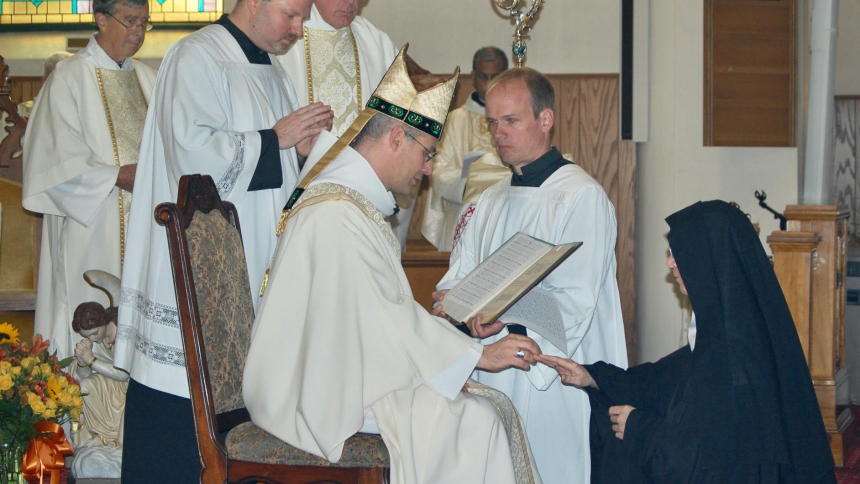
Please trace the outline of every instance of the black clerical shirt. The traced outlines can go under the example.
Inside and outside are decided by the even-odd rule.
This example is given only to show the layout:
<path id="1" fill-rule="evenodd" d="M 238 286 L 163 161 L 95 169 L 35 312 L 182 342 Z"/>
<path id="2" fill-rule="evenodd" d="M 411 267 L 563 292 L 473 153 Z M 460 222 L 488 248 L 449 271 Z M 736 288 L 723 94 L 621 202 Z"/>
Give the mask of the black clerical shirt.
<path id="1" fill-rule="evenodd" d="M 521 168 L 522 176 L 514 172 L 511 181 L 511 186 L 516 187 L 538 187 L 560 168 L 572 162 L 563 158 L 560 152 L 554 147 L 537 159 Z"/>
<path id="2" fill-rule="evenodd" d="M 278 138 L 274 129 L 259 130 L 261 138 L 261 150 L 258 162 L 247 191 L 257 191 L 280 188 L 283 183 L 283 179 Z M 229 19 L 226 13 L 214 23 L 225 28 L 234 38 L 251 64 L 272 65 L 270 54 L 255 45 L 251 39 Z"/>

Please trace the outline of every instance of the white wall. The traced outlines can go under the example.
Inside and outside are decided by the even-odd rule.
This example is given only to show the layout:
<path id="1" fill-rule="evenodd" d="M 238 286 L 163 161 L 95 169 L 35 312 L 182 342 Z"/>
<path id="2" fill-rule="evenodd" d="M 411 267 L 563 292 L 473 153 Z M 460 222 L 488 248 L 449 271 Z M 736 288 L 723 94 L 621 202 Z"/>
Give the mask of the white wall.
<path id="1" fill-rule="evenodd" d="M 677 349 L 683 320 L 682 303 L 669 279 L 666 266 L 668 226 L 664 222 L 665 217 L 699 200 L 722 199 L 736 202 L 761 225 L 762 242 L 771 231 L 778 230 L 778 222 L 758 206 L 753 194 L 758 188 L 766 191 L 769 204 L 779 210 L 797 201 L 797 148 L 703 148 L 703 2 L 686 0 L 656 0 L 651 2 L 650 55 L 650 141 L 638 146 L 639 188 L 637 207 L 637 244 L 636 251 L 637 323 L 639 327 L 639 361 L 653 361 Z"/>
<path id="2" fill-rule="evenodd" d="M 840 0 L 839 9 L 836 70 L 834 91 L 834 95 L 860 95 L 860 0 Z"/>
<path id="3" fill-rule="evenodd" d="M 492 45 L 502 48 L 509 54 L 514 28 L 509 15 L 502 15 L 490 0 L 369 0 L 360 13 L 388 34 L 398 47 L 408 41 L 410 45 L 409 53 L 422 66 L 435 73 L 451 72 L 455 65 L 460 65 L 462 71 L 470 73 L 472 54 L 480 47 Z M 620 72 L 621 0 L 544 0 L 543 7 L 534 23 L 534 30 L 530 35 L 526 65 L 546 73 L 616 73 Z"/>
<path id="4" fill-rule="evenodd" d="M 389 35 L 397 46 L 410 41 L 410 54 L 424 67 L 433 72 L 442 73 L 453 71 L 454 66 L 460 65 L 462 72 L 471 72 L 471 59 L 475 50 L 486 45 L 495 45 L 509 53 L 514 30 L 512 20 L 489 0 L 366 0 L 361 13 Z M 547 73 L 616 73 L 620 71 L 620 0 L 545 0 L 527 44 L 529 49 L 526 65 Z M 41 62 L 54 51 L 64 50 L 66 35 L 87 36 L 86 32 L 71 32 L 0 33 L 0 54 L 6 58 L 13 76 L 41 76 Z M 148 33 L 143 47 L 136 57 L 156 66 L 170 44 L 186 35 L 189 31 L 161 30 L 157 28 Z"/>

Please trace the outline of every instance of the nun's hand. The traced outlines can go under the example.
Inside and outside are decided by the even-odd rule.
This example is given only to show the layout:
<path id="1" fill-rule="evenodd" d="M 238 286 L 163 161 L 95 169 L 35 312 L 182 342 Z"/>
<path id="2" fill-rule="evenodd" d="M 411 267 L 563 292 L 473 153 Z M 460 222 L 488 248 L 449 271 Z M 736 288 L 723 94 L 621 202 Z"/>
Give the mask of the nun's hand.
<path id="1" fill-rule="evenodd" d="M 563 384 L 579 388 L 592 387 L 597 388 L 597 384 L 585 368 L 570 359 L 557 357 L 548 355 L 539 355 L 538 361 L 554 369 L 558 372 Z"/>
<path id="2" fill-rule="evenodd" d="M 624 405 L 622 406 L 614 406 L 609 408 L 610 419 L 613 424 L 612 428 L 617 438 L 623 440 L 625 431 L 626 423 L 630 413 L 636 408 L 628 405 Z"/>

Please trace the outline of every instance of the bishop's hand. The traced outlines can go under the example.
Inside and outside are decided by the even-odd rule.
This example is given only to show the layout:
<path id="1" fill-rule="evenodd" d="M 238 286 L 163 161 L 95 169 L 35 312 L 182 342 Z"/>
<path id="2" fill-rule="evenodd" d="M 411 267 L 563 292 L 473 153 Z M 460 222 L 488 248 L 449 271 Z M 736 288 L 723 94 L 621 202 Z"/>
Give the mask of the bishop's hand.
<path id="1" fill-rule="evenodd" d="M 484 346 L 482 355 L 477 365 L 478 369 L 492 372 L 496 372 L 511 368 L 516 368 L 527 371 L 538 361 L 537 356 L 541 355 L 540 346 L 529 337 L 511 333 L 495 343 Z"/>
<path id="2" fill-rule="evenodd" d="M 318 102 L 299 109 L 279 120 L 273 128 L 277 135 L 280 149 L 287 149 L 295 146 L 300 156 L 307 156 L 316 138 L 323 129 L 330 128 L 333 117 L 333 112 L 330 106 Z M 308 138 L 312 140 L 304 141 Z"/>

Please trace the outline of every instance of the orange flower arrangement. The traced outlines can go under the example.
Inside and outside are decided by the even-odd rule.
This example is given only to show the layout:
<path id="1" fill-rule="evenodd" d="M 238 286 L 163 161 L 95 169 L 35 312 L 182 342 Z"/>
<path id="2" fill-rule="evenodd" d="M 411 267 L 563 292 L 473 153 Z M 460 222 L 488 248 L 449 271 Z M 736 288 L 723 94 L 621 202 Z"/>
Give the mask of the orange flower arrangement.
<path id="1" fill-rule="evenodd" d="M 62 370 L 72 362 L 72 357 L 60 361 L 55 354 L 48 354 L 49 341 L 37 334 L 30 345 L 19 342 L 18 330 L 8 323 L 0 323 L 0 442 L 5 452 L 14 448 L 22 450 L 29 442 L 52 437 L 36 427 L 45 428 L 41 422 L 46 421 L 62 424 L 70 420 L 78 421 L 81 414 L 83 402 L 78 381 Z M 15 471 L 12 469 L 0 469 L 0 473 Z M 0 482 L 6 476 L 0 475 Z"/>

